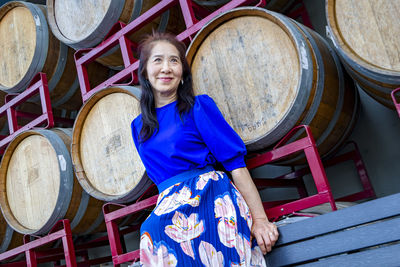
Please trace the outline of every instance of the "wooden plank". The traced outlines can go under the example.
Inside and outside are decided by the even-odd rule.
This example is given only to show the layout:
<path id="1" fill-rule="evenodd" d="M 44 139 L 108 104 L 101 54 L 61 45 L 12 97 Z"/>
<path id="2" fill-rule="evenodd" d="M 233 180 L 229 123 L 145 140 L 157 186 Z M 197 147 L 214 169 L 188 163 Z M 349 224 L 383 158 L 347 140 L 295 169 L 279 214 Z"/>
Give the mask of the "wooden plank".
<path id="1" fill-rule="evenodd" d="M 360 204 L 341 210 L 337 211 L 296 223 L 283 226 L 279 228 L 281 234 L 276 245 L 280 245 L 312 237 L 326 233 L 343 229 L 372 221 L 386 218 L 391 216 L 400 214 L 400 193 Z"/>
<path id="2" fill-rule="evenodd" d="M 365 267 L 372 266 L 370 267 L 381 266 L 390 267 L 399 266 L 400 260 L 400 243 L 395 245 L 387 246 L 355 253 L 343 255 L 339 255 L 335 257 L 324 259 L 314 263 L 305 264 L 299 266 L 309 266 L 315 267 L 319 266 L 323 267 L 330 266 L 339 266 L 343 267 L 350 266 L 361 266 Z"/>
<path id="3" fill-rule="evenodd" d="M 268 260 L 274 267 L 277 264 L 285 265 L 298 263 L 347 252 L 383 244 L 400 240 L 400 219 L 398 216 L 397 218 L 378 222 L 329 234 L 286 246 L 275 248 L 268 258 Z"/>

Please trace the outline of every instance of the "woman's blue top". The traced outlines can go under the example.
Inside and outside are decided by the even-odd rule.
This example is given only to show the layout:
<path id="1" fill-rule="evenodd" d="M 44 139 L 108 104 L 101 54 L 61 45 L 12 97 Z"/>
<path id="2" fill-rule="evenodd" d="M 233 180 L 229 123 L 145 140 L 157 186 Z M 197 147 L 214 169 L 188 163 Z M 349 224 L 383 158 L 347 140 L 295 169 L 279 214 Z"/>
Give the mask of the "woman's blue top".
<path id="1" fill-rule="evenodd" d="M 159 129 L 149 139 L 144 142 L 140 142 L 140 132 L 142 125 L 141 115 L 134 119 L 131 125 L 133 139 L 139 154 L 150 178 L 157 185 L 169 178 L 192 169 L 202 168 L 208 165 L 214 165 L 218 160 L 228 172 L 229 171 L 245 166 L 244 157 L 246 150 L 244 143 L 239 136 L 226 121 L 212 98 L 207 95 L 200 95 L 195 97 L 195 102 L 190 112 L 181 118 L 176 107 L 176 101 L 156 109 L 157 118 L 159 123 Z"/>

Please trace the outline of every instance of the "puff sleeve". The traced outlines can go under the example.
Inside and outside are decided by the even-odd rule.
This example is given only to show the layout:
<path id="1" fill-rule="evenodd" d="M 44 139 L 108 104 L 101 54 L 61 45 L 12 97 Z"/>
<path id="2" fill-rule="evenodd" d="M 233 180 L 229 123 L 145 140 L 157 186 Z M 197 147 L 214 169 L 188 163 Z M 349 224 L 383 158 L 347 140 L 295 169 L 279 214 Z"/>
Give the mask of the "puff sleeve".
<path id="1" fill-rule="evenodd" d="M 141 115 L 140 115 L 134 119 L 131 123 L 131 131 L 133 140 L 136 147 L 137 151 L 139 151 L 139 147 L 138 132 L 138 125 L 141 120 Z"/>
<path id="2" fill-rule="evenodd" d="M 231 171 L 237 168 L 245 167 L 244 155 L 246 154 L 246 148 L 244 143 L 240 137 L 232 128 L 224 118 L 213 99 L 207 95 L 198 95 L 193 109 L 195 124 L 204 142 L 209 149 L 211 153 L 224 167 L 227 171 Z"/>

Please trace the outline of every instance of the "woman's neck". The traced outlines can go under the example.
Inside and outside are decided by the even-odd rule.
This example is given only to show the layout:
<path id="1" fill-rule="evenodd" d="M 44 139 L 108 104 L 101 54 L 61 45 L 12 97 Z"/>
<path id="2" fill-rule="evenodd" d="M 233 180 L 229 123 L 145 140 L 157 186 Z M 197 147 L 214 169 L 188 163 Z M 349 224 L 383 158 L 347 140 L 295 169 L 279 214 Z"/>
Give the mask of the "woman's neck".
<path id="1" fill-rule="evenodd" d="M 164 106 L 177 100 L 177 95 L 175 94 L 171 95 L 165 96 L 155 96 L 155 102 L 156 108 L 158 108 Z"/>

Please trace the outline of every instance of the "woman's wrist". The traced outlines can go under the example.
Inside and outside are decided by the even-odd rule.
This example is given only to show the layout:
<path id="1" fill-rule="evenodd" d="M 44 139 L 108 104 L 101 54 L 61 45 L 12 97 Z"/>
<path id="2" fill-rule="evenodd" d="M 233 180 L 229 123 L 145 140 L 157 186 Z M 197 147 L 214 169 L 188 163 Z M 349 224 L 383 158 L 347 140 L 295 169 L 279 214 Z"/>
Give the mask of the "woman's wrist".
<path id="1" fill-rule="evenodd" d="M 265 220 L 269 221 L 267 217 L 268 216 L 263 216 L 265 217 L 258 217 L 254 218 L 253 216 L 253 221 L 265 221 Z"/>

